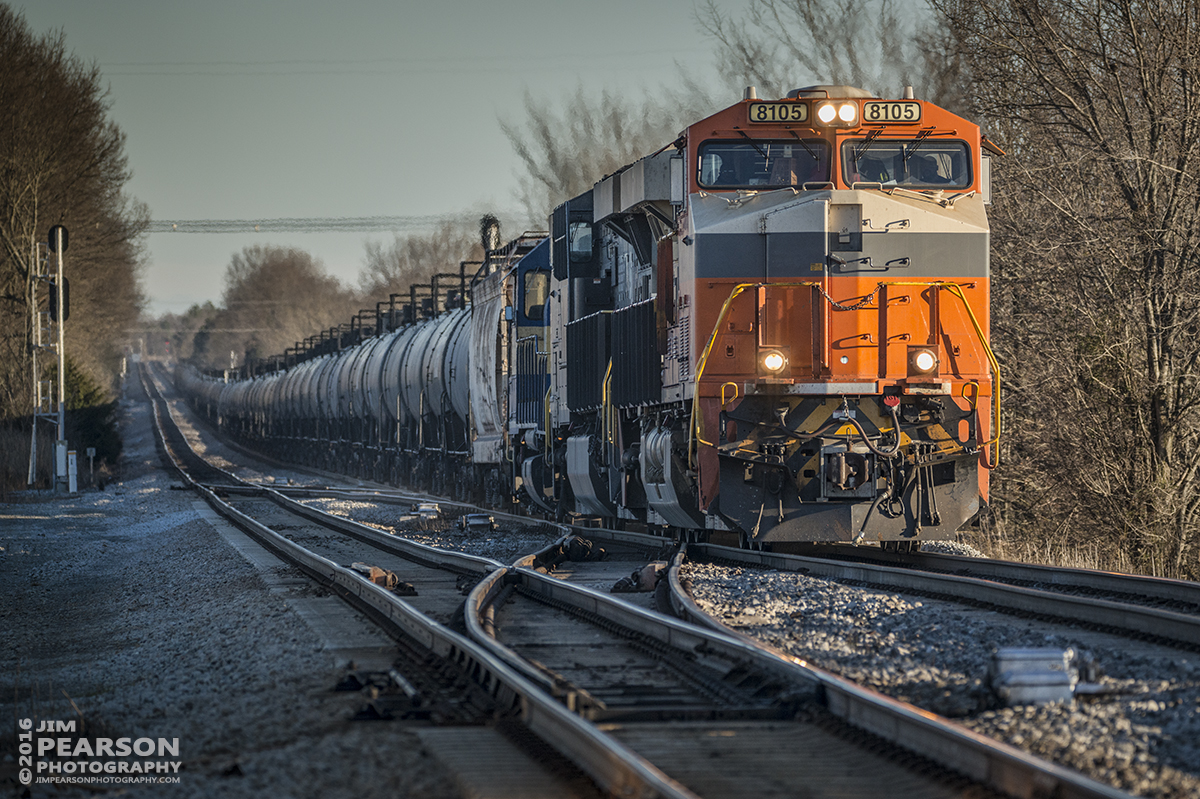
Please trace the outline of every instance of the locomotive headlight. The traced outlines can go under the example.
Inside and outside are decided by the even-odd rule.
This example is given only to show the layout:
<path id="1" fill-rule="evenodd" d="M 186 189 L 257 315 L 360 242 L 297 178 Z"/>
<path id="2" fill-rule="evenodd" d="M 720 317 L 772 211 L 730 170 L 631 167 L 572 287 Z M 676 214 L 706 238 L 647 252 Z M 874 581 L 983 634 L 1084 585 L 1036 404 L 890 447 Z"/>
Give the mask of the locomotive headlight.
<path id="1" fill-rule="evenodd" d="M 853 126 L 857 123 L 859 111 L 856 102 L 846 102 L 828 101 L 816 106 L 815 114 L 820 124 L 841 127 Z"/>
<path id="2" fill-rule="evenodd" d="M 911 375 L 930 375 L 936 371 L 938 364 L 938 359 L 935 351 L 927 348 L 913 348 L 909 354 L 909 371 Z"/>
<path id="3" fill-rule="evenodd" d="M 771 350 L 762 355 L 760 361 L 764 370 L 771 373 L 778 373 L 783 369 L 787 362 L 785 356 L 780 352 L 776 350 Z"/>

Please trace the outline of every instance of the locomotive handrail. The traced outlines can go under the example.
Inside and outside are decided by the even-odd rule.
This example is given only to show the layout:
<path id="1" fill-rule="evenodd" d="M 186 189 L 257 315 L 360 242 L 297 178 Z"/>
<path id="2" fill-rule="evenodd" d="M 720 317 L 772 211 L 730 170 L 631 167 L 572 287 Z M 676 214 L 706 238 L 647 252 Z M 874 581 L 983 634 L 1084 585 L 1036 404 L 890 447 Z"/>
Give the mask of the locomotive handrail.
<path id="1" fill-rule="evenodd" d="M 612 360 L 610 357 L 602 386 L 602 412 L 603 442 L 605 446 L 611 445 L 613 441 L 613 427 L 611 394 L 612 374 Z"/>
<path id="2" fill-rule="evenodd" d="M 961 301 L 988 358 L 989 364 L 994 374 L 993 399 L 993 407 L 996 420 L 994 437 L 983 443 L 985 448 L 995 447 L 994 457 L 989 462 L 990 453 L 985 453 L 985 468 L 994 469 L 999 465 L 1000 441 L 1002 431 L 1000 397 L 1001 375 L 1000 366 L 971 306 L 964 293 L 960 284 L 946 281 L 936 281 L 934 282 L 897 282 L 889 284 L 899 286 L 933 286 L 946 289 Z"/>
<path id="3" fill-rule="evenodd" d="M 747 289 L 815 287 L 821 289 L 821 283 L 816 281 L 738 283 L 732 290 L 722 306 L 699 361 L 695 379 L 689 428 L 688 461 L 690 467 L 695 468 L 695 453 L 697 444 L 715 447 L 713 443 L 702 438 L 702 415 L 699 411 L 701 384 L 709 356 L 734 300 Z M 1001 375 L 999 363 L 960 284 L 947 281 L 894 281 L 877 283 L 876 292 L 887 286 L 927 287 L 944 288 L 961 301 L 986 355 L 994 377 L 993 396 L 993 407 L 996 420 L 994 437 L 983 443 L 985 450 L 984 468 L 995 469 L 999 464 L 1001 425 L 1000 393 Z M 837 304 L 822 289 L 822 293 L 832 306 Z M 990 451 L 994 445 L 994 456 Z"/>
<path id="4" fill-rule="evenodd" d="M 722 306 L 699 361 L 695 378 L 689 432 L 688 456 L 689 466 L 695 468 L 695 447 L 697 443 L 709 446 L 715 446 L 712 442 L 704 441 L 700 427 L 701 417 L 699 411 L 700 389 L 708 358 L 715 343 L 717 336 L 734 300 L 747 289 L 763 287 L 791 288 L 808 287 L 818 287 L 820 283 L 813 281 L 792 281 L 776 283 L 738 283 L 731 291 Z"/>

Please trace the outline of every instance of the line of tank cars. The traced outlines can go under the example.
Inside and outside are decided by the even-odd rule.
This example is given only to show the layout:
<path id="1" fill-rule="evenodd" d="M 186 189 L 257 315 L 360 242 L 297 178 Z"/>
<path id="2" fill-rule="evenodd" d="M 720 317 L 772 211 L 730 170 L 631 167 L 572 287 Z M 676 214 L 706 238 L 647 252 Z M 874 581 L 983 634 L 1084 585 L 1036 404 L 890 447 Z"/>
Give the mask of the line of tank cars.
<path id="1" fill-rule="evenodd" d="M 185 395 L 227 433 L 276 458 L 530 512 L 758 547 L 796 542 L 875 542 L 902 550 L 924 539 L 947 539 L 982 511 L 999 450 L 999 367 L 988 344 L 990 162 L 999 152 L 971 122 L 913 96 L 885 100 L 853 87 L 814 85 L 777 100 L 745 99 L 686 128 L 675 142 L 617 171 L 552 211 L 549 234 L 530 233 L 500 246 L 494 225 L 485 225 L 486 259 L 378 306 L 375 320 L 331 331 L 260 367 L 215 377 L 184 366 L 176 379 Z"/>

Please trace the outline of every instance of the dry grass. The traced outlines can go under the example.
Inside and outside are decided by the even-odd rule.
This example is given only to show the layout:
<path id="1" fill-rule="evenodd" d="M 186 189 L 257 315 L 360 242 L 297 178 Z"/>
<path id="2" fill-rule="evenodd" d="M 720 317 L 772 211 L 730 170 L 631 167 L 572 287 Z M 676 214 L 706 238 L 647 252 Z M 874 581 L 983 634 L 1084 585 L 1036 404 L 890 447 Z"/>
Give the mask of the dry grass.
<path id="1" fill-rule="evenodd" d="M 22 425 L 0 425 L 0 501 L 9 501 L 13 492 L 27 490 L 31 436 L 29 427 Z M 39 424 L 37 475 L 36 488 L 51 488 L 53 479 L 53 451 L 54 443 L 53 426 Z"/>
<path id="2" fill-rule="evenodd" d="M 1176 579 L 1195 579 L 1196 575 L 1180 574 L 1174 569 L 1174 565 L 1153 557 L 1147 562 L 1137 563 L 1116 541 L 1099 536 L 1086 542 L 1074 541 L 1064 537 L 1039 537 L 1037 533 L 1009 534 L 994 529 L 990 531 L 974 531 L 964 540 L 990 558 L 1024 563 L 1135 574 Z"/>

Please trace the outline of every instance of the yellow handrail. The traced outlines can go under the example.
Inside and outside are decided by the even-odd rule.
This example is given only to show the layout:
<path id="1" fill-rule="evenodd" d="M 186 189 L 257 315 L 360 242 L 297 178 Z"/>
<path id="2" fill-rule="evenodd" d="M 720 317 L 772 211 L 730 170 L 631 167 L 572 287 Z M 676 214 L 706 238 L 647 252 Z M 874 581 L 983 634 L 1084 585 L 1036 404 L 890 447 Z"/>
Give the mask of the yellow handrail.
<path id="1" fill-rule="evenodd" d="M 699 411 L 700 385 L 710 354 L 720 330 L 736 297 L 749 288 L 779 288 L 820 287 L 821 283 L 814 281 L 768 282 L 736 284 L 724 302 L 699 361 L 695 378 L 689 432 L 688 456 L 690 466 L 695 467 L 695 444 L 716 445 L 702 438 L 702 417 Z M 995 447 L 993 458 L 989 452 L 985 465 L 989 468 L 996 468 L 999 464 L 999 444 L 1001 436 L 1000 395 L 1001 373 L 998 361 L 960 284 L 946 281 L 904 281 L 900 282 L 879 282 L 875 290 L 888 286 L 923 287 L 936 287 L 946 289 L 961 301 L 987 357 L 994 376 L 993 402 L 996 421 L 994 437 L 982 445 L 987 448 Z M 833 305 L 833 300 L 826 295 L 826 299 Z M 722 386 L 722 402 L 724 398 L 724 386 Z"/>
<path id="2" fill-rule="evenodd" d="M 723 408 L 729 401 L 737 400 L 740 394 L 738 385 L 734 382 L 729 381 L 722 384 L 721 389 L 721 403 Z M 733 388 L 733 396 L 730 400 L 726 400 L 726 395 L 725 390 L 728 386 Z"/>
<path id="3" fill-rule="evenodd" d="M 993 396 L 993 405 L 996 422 L 994 437 L 983 444 L 985 448 L 995 447 L 994 457 L 984 464 L 990 469 L 998 468 L 1000 448 L 999 444 L 1002 430 L 1000 397 L 1001 391 L 1001 373 L 1000 366 L 971 306 L 964 293 L 960 284 L 946 281 L 935 281 L 933 282 L 894 282 L 886 285 L 918 287 L 923 286 L 943 288 L 949 291 L 962 302 L 978 338 L 983 347 L 994 375 Z"/>
<path id="4" fill-rule="evenodd" d="M 613 444 L 612 431 L 612 417 L 611 392 L 612 370 L 612 360 L 610 359 L 606 371 L 602 389 L 602 424 L 603 428 L 602 435 L 605 444 Z"/>
<path id="5" fill-rule="evenodd" d="M 705 441 L 701 436 L 699 425 L 700 416 L 699 411 L 700 385 L 707 363 L 708 358 L 720 329 L 735 298 L 747 289 L 765 287 L 812 287 L 821 285 L 814 281 L 797 281 L 778 283 L 740 283 L 735 286 L 724 303 L 698 363 L 689 428 L 688 458 L 690 466 L 695 467 L 694 456 L 696 442 L 714 447 L 711 442 Z"/>

